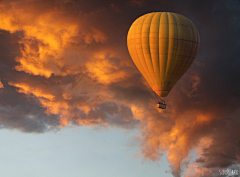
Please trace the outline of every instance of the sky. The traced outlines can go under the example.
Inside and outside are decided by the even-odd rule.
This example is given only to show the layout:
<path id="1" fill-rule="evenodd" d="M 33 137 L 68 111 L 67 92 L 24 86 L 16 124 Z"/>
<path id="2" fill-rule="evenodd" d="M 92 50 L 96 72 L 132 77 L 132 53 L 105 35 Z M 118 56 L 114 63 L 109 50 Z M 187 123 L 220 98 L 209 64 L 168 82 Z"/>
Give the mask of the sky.
<path id="1" fill-rule="evenodd" d="M 219 176 L 219 170 L 226 169 L 239 169 L 240 157 L 240 72 L 239 68 L 240 64 L 240 1 L 234 0 L 157 0 L 101 0 L 0 0 L 0 134 L 2 141 L 0 162 L 4 168 L 5 177 L 18 175 L 27 176 L 42 175 L 55 176 L 77 175 L 81 172 L 83 177 L 120 176 L 143 176 L 206 177 Z M 156 108 L 156 96 L 133 63 L 127 49 L 127 31 L 135 19 L 148 12 L 172 12 L 182 14 L 191 20 L 197 26 L 200 36 L 200 43 L 198 55 L 192 65 L 175 86 L 165 100 L 167 104 L 167 110 L 160 110 Z"/>

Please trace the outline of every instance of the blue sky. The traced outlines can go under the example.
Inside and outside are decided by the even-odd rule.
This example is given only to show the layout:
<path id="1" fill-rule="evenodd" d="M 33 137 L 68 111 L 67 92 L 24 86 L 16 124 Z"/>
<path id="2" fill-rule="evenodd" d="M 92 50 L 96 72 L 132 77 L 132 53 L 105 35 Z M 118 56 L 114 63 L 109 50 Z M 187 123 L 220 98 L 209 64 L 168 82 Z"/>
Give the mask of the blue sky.
<path id="1" fill-rule="evenodd" d="M 165 154 L 160 162 L 153 162 L 149 161 L 142 163 L 143 158 L 137 158 L 133 155 L 141 151 L 136 140 L 133 138 L 140 133 L 137 129 L 133 130 L 123 130 L 110 128 L 106 129 L 99 128 L 77 127 L 74 128 L 69 126 L 59 131 L 45 133 L 43 134 L 28 134 L 15 131 L 6 130 L 2 129 L 0 132 L 0 137 L 2 141 L 0 148 L 0 156 L 1 176 L 10 177 L 55 177 L 53 176 L 64 177 L 68 176 L 75 177 L 127 177 L 131 177 L 135 176 L 139 177 L 152 176 L 150 177 L 171 176 L 171 173 L 165 173 L 165 170 L 170 169 Z"/>

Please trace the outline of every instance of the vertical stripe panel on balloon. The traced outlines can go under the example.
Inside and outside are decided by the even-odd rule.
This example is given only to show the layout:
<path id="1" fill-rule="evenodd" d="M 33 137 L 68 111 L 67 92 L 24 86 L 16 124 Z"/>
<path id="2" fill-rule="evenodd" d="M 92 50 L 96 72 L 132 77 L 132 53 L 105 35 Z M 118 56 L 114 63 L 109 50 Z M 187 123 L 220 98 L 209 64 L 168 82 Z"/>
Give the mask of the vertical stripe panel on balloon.
<path id="1" fill-rule="evenodd" d="M 174 74 L 173 81 L 174 85 L 178 80 L 179 78 L 179 72 L 181 68 L 181 64 L 183 56 L 184 56 L 184 52 L 186 44 L 186 35 L 185 30 L 186 32 L 185 27 L 183 21 L 180 15 L 178 15 L 174 14 L 176 18 L 178 27 L 178 48 L 176 54 L 176 59 L 174 63 L 175 65 L 173 73 Z"/>
<path id="2" fill-rule="evenodd" d="M 148 79 L 146 79 L 150 86 L 153 85 L 153 80 L 149 75 L 148 73 L 149 71 L 147 64 L 145 60 L 142 48 L 142 28 L 144 20 L 146 19 L 148 15 L 145 15 L 141 17 L 140 18 L 137 25 L 135 33 L 135 42 L 138 56 L 141 62 L 145 72 L 141 74 Z M 138 41 L 136 45 L 136 40 Z"/>
<path id="3" fill-rule="evenodd" d="M 160 82 L 161 90 L 163 91 L 165 75 L 166 71 L 166 68 L 168 56 L 168 36 L 169 30 L 168 17 L 166 12 L 163 12 L 160 19 L 159 37 L 159 43 L 160 67 Z"/>
<path id="4" fill-rule="evenodd" d="M 151 57 L 149 41 L 149 37 L 150 27 L 152 19 L 155 14 L 156 13 L 151 13 L 149 14 L 148 14 L 143 23 L 142 28 L 141 39 L 142 45 L 142 49 L 145 61 L 147 65 L 148 71 L 147 75 L 148 74 L 150 78 L 152 78 L 153 83 L 151 84 L 154 84 L 149 86 L 152 86 L 156 84 L 156 79 L 154 71 Z"/>
<path id="5" fill-rule="evenodd" d="M 141 62 L 139 58 L 136 50 L 135 37 L 135 31 L 137 24 L 138 20 L 136 20 L 132 25 L 129 30 L 127 38 L 127 43 L 129 52 L 134 63 L 138 69 L 141 73 L 145 73 L 144 67 L 143 67 Z M 148 81 L 149 79 L 148 78 L 144 76 L 144 78 Z M 137 44 L 137 41 L 136 42 Z"/>
<path id="6" fill-rule="evenodd" d="M 153 66 L 154 71 L 156 79 L 156 82 L 153 89 L 154 91 L 156 90 L 160 90 L 160 76 L 159 59 L 159 25 L 161 14 L 161 12 L 159 12 L 154 15 L 152 20 L 151 22 L 149 38 L 149 43 L 151 55 Z"/>
<path id="7" fill-rule="evenodd" d="M 180 77 L 181 72 L 182 68 L 183 70 L 184 64 L 186 61 L 187 60 L 186 51 L 189 50 L 189 41 L 187 40 L 189 36 L 188 31 L 188 26 L 186 25 L 184 17 L 181 15 L 179 15 L 179 18 L 181 21 L 183 33 L 180 40 L 184 41 L 184 43 L 181 54 L 179 57 L 179 61 L 178 66 L 176 69 L 176 72 L 175 83 L 177 83 L 181 76 Z"/>
<path id="8" fill-rule="evenodd" d="M 179 51 L 180 53 L 179 47 L 178 32 L 179 28 L 178 30 L 178 24 L 176 16 L 176 14 L 172 13 L 171 14 L 172 18 L 168 18 L 171 20 L 172 25 L 174 25 L 174 40 L 176 48 L 175 52 L 174 53 L 173 57 L 170 64 L 168 72 L 169 76 L 170 87 L 173 87 L 175 85 L 174 80 L 175 76 L 174 72 L 177 66 L 177 60 L 179 56 Z"/>
<path id="9" fill-rule="evenodd" d="M 168 36 L 169 41 L 168 52 L 168 58 L 166 70 L 164 86 L 165 86 L 165 90 L 166 90 L 170 91 L 172 87 L 172 70 L 172 66 L 174 66 L 174 60 L 176 59 L 176 55 L 178 44 L 177 36 L 178 38 L 177 27 L 176 20 L 173 14 L 172 13 L 168 13 L 169 32 L 169 38 Z"/>
<path id="10" fill-rule="evenodd" d="M 186 18 L 182 16 L 182 18 L 184 22 L 185 27 L 186 26 L 185 30 L 186 28 L 186 47 L 184 51 L 184 56 L 183 58 L 181 70 L 179 72 L 179 77 L 180 77 L 185 73 L 189 66 L 190 61 L 191 63 L 192 58 L 190 56 L 193 46 L 193 34 L 191 24 L 189 24 L 189 20 Z"/>

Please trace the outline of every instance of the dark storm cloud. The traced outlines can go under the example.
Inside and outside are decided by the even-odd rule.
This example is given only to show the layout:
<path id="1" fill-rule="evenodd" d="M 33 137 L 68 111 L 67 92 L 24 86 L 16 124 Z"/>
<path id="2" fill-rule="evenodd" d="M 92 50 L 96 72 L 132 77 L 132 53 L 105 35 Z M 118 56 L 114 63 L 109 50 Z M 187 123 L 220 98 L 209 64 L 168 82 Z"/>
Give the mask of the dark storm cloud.
<path id="1" fill-rule="evenodd" d="M 123 1 L 109 0 L 100 1 L 94 0 L 86 1 L 76 0 L 50 1 L 41 0 L 24 3 L 20 1 L 1 1 L 1 15 L 6 21 L 0 21 L 3 29 L 0 35 L 0 77 L 4 88 L 0 88 L 0 119 L 2 127 L 16 129 L 26 132 L 44 132 L 58 126 L 65 126 L 72 122 L 76 125 L 109 126 L 115 126 L 125 128 L 133 128 L 139 125 L 142 132 L 143 141 L 141 145 L 144 159 L 159 160 L 163 151 L 168 151 L 168 158 L 175 176 L 181 176 L 181 166 L 191 150 L 196 149 L 199 153 L 199 157 L 195 163 L 202 172 L 209 176 L 216 173 L 217 168 L 223 168 L 233 166 L 239 163 L 240 155 L 239 149 L 240 85 L 240 32 L 240 1 L 231 1 L 216 0 L 209 1 L 185 0 L 181 1 L 173 0 L 150 1 L 140 0 L 127 0 Z M 162 111 L 155 108 L 157 98 L 138 71 L 131 60 L 127 50 L 126 38 L 129 27 L 135 19 L 144 14 L 152 11 L 168 11 L 181 14 L 189 18 L 198 28 L 200 35 L 200 49 L 196 61 L 174 88 L 166 99 L 167 103 L 167 110 Z"/>
<path id="2" fill-rule="evenodd" d="M 45 110 L 43 109 L 36 99 L 26 97 L 26 94 L 18 93 L 14 87 L 8 85 L 8 81 L 20 78 L 20 77 L 24 77 L 24 73 L 20 73 L 11 69 L 18 63 L 14 60 L 15 57 L 20 55 L 19 46 L 17 42 L 22 34 L 21 33 L 11 34 L 5 31 L 1 31 L 0 51 L 1 55 L 0 73 L 0 77 L 4 88 L 1 88 L 0 93 L 0 123 L 2 128 L 16 129 L 25 132 L 35 132 L 42 133 L 49 130 L 54 128 L 54 127 L 58 126 L 57 116 L 53 115 L 49 116 L 44 113 Z"/>
<path id="3" fill-rule="evenodd" d="M 178 9 L 174 8 L 175 12 L 180 13 L 190 18 L 196 25 L 201 36 L 199 53 L 196 60 L 205 63 L 200 66 L 194 65 L 187 73 L 195 72 L 200 79 L 200 83 L 197 87 L 194 97 L 190 97 L 185 93 L 191 77 L 185 75 L 181 81 L 176 86 L 173 94 L 178 93 L 176 98 L 170 97 L 174 101 L 172 105 L 176 113 L 176 120 L 178 115 L 187 114 L 192 111 L 199 112 L 202 114 L 211 114 L 211 121 L 206 125 L 202 126 L 199 131 L 197 126 L 193 131 L 189 140 L 189 148 L 191 143 L 196 143 L 195 141 L 203 137 L 207 136 L 212 138 L 212 144 L 208 147 L 203 149 L 202 156 L 196 161 L 207 168 L 216 167 L 225 168 L 233 164 L 239 163 L 239 129 L 240 123 L 238 120 L 240 116 L 239 112 L 240 102 L 240 65 L 239 40 L 240 42 L 239 28 L 240 16 L 239 1 L 186 1 L 176 2 Z M 175 173 L 177 177 L 179 175 Z"/>
<path id="4" fill-rule="evenodd" d="M 58 124 L 59 125 L 57 116 L 55 115 L 50 115 L 50 116 L 45 114 L 45 110 L 41 107 L 36 99 L 32 99 L 26 98 L 26 96 L 17 92 L 16 92 L 15 88 L 12 87 L 7 84 L 8 83 L 3 81 L 4 87 L 1 92 L 0 97 L 1 101 L 0 104 L 0 116 L 1 128 L 6 128 L 19 130 L 23 132 L 31 132 L 42 133 L 50 130 L 57 129 Z"/>
<path id="5" fill-rule="evenodd" d="M 128 19 L 134 19 L 134 13 L 143 14 L 152 11 L 171 11 L 182 14 L 190 18 L 196 25 L 199 30 L 201 40 L 200 49 L 196 61 L 200 61 L 189 70 L 187 75 L 179 82 L 173 90 L 172 96 L 168 98 L 175 113 L 175 118 L 177 121 L 179 115 L 183 115 L 193 111 L 203 114 L 211 114 L 209 124 L 200 127 L 193 127 L 197 129 L 193 131 L 189 139 L 190 143 L 197 144 L 196 140 L 206 136 L 212 137 L 213 141 L 211 145 L 203 151 L 202 157 L 203 161 L 197 161 L 205 167 L 226 167 L 239 162 L 238 132 L 239 122 L 237 121 L 240 116 L 238 110 L 240 106 L 240 62 L 239 55 L 240 34 L 239 32 L 240 22 L 239 15 L 240 17 L 239 1 L 170 1 L 164 6 L 160 6 L 161 2 L 152 1 L 148 1 L 143 8 L 139 7 L 133 12 L 128 13 Z M 143 87 L 136 83 L 138 89 L 129 87 L 129 92 L 133 91 L 133 93 L 123 92 L 127 95 L 133 95 L 142 92 Z M 128 97 L 134 100 L 141 98 L 148 101 L 150 97 L 146 93 L 139 96 Z M 194 92 L 192 82 L 198 82 L 190 75 L 195 75 L 200 79 Z M 113 86 L 119 83 L 114 83 L 112 87 L 117 89 L 115 93 L 124 88 L 124 83 L 115 87 Z M 126 23 L 131 23 L 130 20 L 125 19 Z M 193 91 L 192 97 L 188 94 Z M 173 172 L 177 176 L 179 172 Z M 228 124 L 225 122 L 232 122 Z M 191 144 L 189 147 L 193 147 Z"/>
<path id="6" fill-rule="evenodd" d="M 201 46 L 197 60 L 205 63 L 205 65 L 199 72 L 199 76 L 201 79 L 201 84 L 199 84 L 197 92 L 199 95 L 194 98 L 182 97 L 182 102 L 185 104 L 176 105 L 178 113 L 193 109 L 205 112 L 214 113 L 215 120 L 203 129 L 202 133 L 207 132 L 209 136 L 213 136 L 213 140 L 212 145 L 204 150 L 203 155 L 204 158 L 200 158 L 197 162 L 201 163 L 206 167 L 226 167 L 238 162 L 239 160 L 239 129 L 240 123 L 238 120 L 240 116 L 239 112 L 240 104 L 240 69 L 240 55 L 239 50 L 240 40 L 239 27 L 240 17 L 239 1 L 211 1 L 208 3 L 205 1 L 194 1 L 184 11 L 187 15 L 188 13 L 197 14 L 195 18 L 198 26 L 201 37 Z"/>

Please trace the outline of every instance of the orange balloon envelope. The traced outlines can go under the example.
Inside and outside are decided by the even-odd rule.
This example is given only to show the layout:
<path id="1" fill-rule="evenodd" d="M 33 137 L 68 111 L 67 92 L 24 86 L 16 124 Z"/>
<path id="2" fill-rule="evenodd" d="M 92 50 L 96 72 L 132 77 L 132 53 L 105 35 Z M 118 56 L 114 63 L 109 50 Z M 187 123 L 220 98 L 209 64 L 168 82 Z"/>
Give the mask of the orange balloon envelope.
<path id="1" fill-rule="evenodd" d="M 168 12 L 152 12 L 144 15 L 135 20 L 131 26 L 128 33 L 127 40 L 128 49 L 132 59 L 136 66 L 150 85 L 153 91 L 155 91 L 160 97 L 166 97 L 177 82 L 190 66 L 193 62 L 197 54 L 200 40 L 198 31 L 194 24 L 187 18 L 179 14 Z"/>

